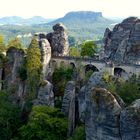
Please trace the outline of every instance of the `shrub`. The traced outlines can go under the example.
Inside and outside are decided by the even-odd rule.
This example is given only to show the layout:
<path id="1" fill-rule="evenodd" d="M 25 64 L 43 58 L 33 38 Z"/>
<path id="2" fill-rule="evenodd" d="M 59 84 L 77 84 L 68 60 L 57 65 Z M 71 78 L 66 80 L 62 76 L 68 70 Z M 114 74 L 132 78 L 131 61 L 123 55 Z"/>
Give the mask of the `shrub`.
<path id="1" fill-rule="evenodd" d="M 59 110 L 55 108 L 51 108 L 46 106 L 34 106 L 30 115 L 29 120 L 27 124 L 27 125 L 22 126 L 19 130 L 19 138 L 22 140 L 66 140 L 67 132 L 67 120 L 65 119 L 63 114 Z"/>
<path id="2" fill-rule="evenodd" d="M 75 132 L 72 137 L 67 140 L 86 140 L 85 135 L 85 131 L 84 126 L 80 126 L 76 128 Z"/>

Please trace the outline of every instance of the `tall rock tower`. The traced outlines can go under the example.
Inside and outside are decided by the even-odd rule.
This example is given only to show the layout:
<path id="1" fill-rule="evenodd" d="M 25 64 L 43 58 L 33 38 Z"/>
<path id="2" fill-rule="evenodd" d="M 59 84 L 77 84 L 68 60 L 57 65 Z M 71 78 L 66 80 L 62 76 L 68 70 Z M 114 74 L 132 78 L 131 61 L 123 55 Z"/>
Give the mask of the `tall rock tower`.
<path id="1" fill-rule="evenodd" d="M 47 38 L 50 43 L 52 50 L 52 55 L 55 56 L 63 56 L 68 55 L 69 51 L 69 47 L 68 38 L 67 31 L 66 27 L 62 24 L 61 23 L 57 23 L 57 24 L 53 26 L 53 28 L 54 32 L 47 34 Z"/>
<path id="2" fill-rule="evenodd" d="M 46 34 L 40 33 L 41 34 L 36 34 L 38 42 L 39 42 L 39 46 L 41 53 L 41 59 L 43 67 L 42 70 L 44 80 L 45 79 L 46 79 L 48 73 L 47 72 L 49 67 L 49 63 L 51 59 L 51 48 L 50 44 L 46 38 Z"/>

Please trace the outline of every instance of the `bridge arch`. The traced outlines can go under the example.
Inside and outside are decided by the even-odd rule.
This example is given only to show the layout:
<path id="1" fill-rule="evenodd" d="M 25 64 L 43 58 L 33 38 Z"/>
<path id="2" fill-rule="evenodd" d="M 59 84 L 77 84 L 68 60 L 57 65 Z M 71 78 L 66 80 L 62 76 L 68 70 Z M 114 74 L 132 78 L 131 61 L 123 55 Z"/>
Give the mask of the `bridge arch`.
<path id="1" fill-rule="evenodd" d="M 57 61 L 53 60 L 52 61 L 52 67 L 55 68 L 57 67 Z"/>
<path id="2" fill-rule="evenodd" d="M 85 73 L 86 73 L 91 70 L 94 72 L 96 72 L 100 70 L 95 66 L 91 64 L 88 64 L 84 66 L 85 68 Z"/>
<path id="3" fill-rule="evenodd" d="M 128 79 L 128 74 L 125 69 L 124 69 L 120 67 L 115 67 L 114 70 L 114 75 L 120 77 L 125 78 L 123 79 Z"/>
<path id="4" fill-rule="evenodd" d="M 74 62 L 70 62 L 69 64 L 70 68 L 75 69 L 76 67 Z"/>

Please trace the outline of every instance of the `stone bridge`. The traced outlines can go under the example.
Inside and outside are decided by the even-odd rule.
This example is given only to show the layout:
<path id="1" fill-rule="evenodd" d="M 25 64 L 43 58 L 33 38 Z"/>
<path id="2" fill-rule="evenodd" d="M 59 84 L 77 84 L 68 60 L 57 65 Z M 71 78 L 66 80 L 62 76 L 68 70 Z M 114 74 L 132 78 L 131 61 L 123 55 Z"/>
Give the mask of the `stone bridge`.
<path id="1" fill-rule="evenodd" d="M 120 64 L 107 61 L 103 60 L 101 60 L 93 58 L 85 58 L 79 57 L 63 56 L 53 56 L 51 59 L 49 66 L 51 73 L 57 67 L 63 66 L 69 68 L 67 67 L 77 68 L 75 69 L 81 68 L 79 69 L 86 73 L 86 71 L 90 70 L 97 71 L 105 71 L 109 73 L 111 75 L 126 76 L 124 75 L 130 76 L 134 74 L 137 76 L 140 76 L 140 65 L 132 64 L 122 63 Z"/>

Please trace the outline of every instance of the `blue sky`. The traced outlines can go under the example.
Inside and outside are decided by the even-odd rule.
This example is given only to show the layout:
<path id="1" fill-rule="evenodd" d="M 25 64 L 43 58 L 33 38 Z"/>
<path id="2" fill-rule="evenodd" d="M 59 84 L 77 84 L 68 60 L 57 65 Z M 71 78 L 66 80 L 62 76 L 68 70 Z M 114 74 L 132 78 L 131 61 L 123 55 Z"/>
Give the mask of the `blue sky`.
<path id="1" fill-rule="evenodd" d="M 92 11 L 99 12 L 99 11 L 103 13 L 103 16 L 108 17 L 121 17 L 136 16 L 140 16 L 140 0 L 1 0 L 0 15 L 0 17 L 9 16 L 20 16 L 26 18 L 34 16 L 42 16 L 48 18 L 56 18 L 64 16 L 67 12 L 72 11 L 82 11 L 80 10 L 87 11 Z"/>

